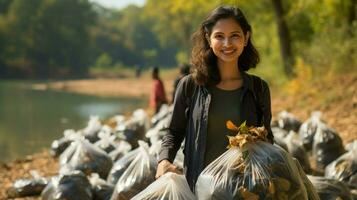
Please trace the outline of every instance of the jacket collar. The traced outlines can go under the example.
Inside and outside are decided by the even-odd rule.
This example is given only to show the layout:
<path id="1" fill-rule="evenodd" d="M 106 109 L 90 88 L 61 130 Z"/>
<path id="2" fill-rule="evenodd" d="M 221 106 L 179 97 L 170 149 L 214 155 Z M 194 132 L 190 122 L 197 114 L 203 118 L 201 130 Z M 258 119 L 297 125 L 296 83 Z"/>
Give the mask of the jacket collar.
<path id="1" fill-rule="evenodd" d="M 241 73 L 243 80 L 243 87 L 253 92 L 254 94 L 254 89 L 252 76 L 244 71 L 241 71 Z"/>

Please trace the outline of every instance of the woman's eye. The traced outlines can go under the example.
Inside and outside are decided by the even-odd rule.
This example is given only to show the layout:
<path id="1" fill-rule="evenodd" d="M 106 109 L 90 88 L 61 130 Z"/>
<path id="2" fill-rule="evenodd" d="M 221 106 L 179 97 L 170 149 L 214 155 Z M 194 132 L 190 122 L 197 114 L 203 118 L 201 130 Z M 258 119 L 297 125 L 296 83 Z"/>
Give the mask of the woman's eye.
<path id="1" fill-rule="evenodd" d="M 239 34 L 236 34 L 232 35 L 232 38 L 240 38 L 240 35 Z"/>
<path id="2" fill-rule="evenodd" d="M 215 35 L 215 38 L 218 39 L 222 39 L 225 38 L 221 35 Z"/>

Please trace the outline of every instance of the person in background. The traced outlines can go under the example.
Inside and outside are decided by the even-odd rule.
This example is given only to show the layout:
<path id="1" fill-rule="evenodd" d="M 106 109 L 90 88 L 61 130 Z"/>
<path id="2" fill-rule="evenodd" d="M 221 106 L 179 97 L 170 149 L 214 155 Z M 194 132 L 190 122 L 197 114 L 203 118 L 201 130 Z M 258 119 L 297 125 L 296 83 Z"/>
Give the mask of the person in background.
<path id="1" fill-rule="evenodd" d="M 173 102 L 175 98 L 175 94 L 176 92 L 177 86 L 179 82 L 182 78 L 190 73 L 190 65 L 186 63 L 180 65 L 180 73 L 178 77 L 174 80 L 174 85 L 173 85 L 174 87 L 172 95 L 172 102 Z"/>
<path id="2" fill-rule="evenodd" d="M 167 100 L 163 82 L 162 81 L 159 76 L 159 69 L 158 67 L 154 67 L 152 71 L 152 78 L 153 80 L 152 84 L 152 88 L 150 96 L 150 107 L 154 110 L 155 114 L 159 112 L 160 108 L 162 105 L 167 103 Z"/>
<path id="3" fill-rule="evenodd" d="M 142 69 L 142 66 L 140 65 L 136 65 L 134 66 L 135 68 L 135 76 L 136 78 L 140 78 Z"/>
<path id="4" fill-rule="evenodd" d="M 188 184 L 193 192 L 199 175 L 206 166 L 225 152 L 228 144 L 227 135 L 233 136 L 237 134 L 227 129 L 226 124 L 227 120 L 231 120 L 235 124 L 246 122 L 247 126 L 264 126 L 268 132 L 268 138 L 273 144 L 273 136 L 270 125 L 271 121 L 271 103 L 269 87 L 267 83 L 259 77 L 246 73 L 251 68 L 255 68 L 259 61 L 259 55 L 252 42 L 252 28 L 243 13 L 238 7 L 222 5 L 212 11 L 209 15 L 201 24 L 193 36 L 193 47 L 191 56 L 192 74 L 183 77 L 178 84 L 171 121 L 162 142 L 156 175 L 156 179 L 167 172 L 179 172 L 173 162 L 184 138 L 185 139 L 184 150 L 184 171 Z"/>

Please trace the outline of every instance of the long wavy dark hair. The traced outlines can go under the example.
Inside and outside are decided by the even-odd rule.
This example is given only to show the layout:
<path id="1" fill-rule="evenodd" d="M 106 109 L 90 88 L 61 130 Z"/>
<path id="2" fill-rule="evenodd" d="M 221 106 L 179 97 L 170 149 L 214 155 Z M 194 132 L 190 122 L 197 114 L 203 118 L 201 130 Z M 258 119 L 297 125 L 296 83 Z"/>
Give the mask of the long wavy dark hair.
<path id="1" fill-rule="evenodd" d="M 210 36 L 212 32 L 212 29 L 216 22 L 221 19 L 232 18 L 240 25 L 245 36 L 249 31 L 250 33 L 247 45 L 244 49 L 238 60 L 239 71 L 247 71 L 251 68 L 255 68 L 260 60 L 259 53 L 253 45 L 251 41 L 252 33 L 252 29 L 246 18 L 243 13 L 238 7 L 223 5 L 213 10 L 208 16 L 202 23 L 197 31 L 192 35 L 193 45 L 191 57 L 192 71 L 193 77 L 196 83 L 200 85 L 217 85 L 220 81 L 220 75 L 217 64 L 217 58 L 210 46 L 208 41 L 206 35 Z"/>

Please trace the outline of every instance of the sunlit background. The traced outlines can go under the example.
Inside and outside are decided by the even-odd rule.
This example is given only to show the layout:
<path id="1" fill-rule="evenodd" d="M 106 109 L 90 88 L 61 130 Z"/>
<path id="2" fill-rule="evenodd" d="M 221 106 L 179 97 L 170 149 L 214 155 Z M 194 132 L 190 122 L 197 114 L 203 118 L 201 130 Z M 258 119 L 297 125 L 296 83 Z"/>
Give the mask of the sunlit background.
<path id="1" fill-rule="evenodd" d="M 251 71 L 267 80 L 273 91 L 273 96 L 296 97 L 300 95 L 298 102 L 288 104 L 290 109 L 303 110 L 305 115 L 314 109 L 323 108 L 327 112 L 342 104 L 338 101 L 354 99 L 355 89 L 339 89 L 337 83 L 344 83 L 339 76 L 352 75 L 357 72 L 357 38 L 356 7 L 354 0 L 329 0 L 317 1 L 295 0 L 278 1 L 222 0 L 191 1 L 183 0 L 32 0 L 0 0 L 0 159 L 11 159 L 35 152 L 41 148 L 48 147 L 53 139 L 60 137 L 64 129 L 69 128 L 77 129 L 85 126 L 90 115 L 96 114 L 104 118 L 131 111 L 137 108 L 147 106 L 147 98 L 123 97 L 108 97 L 70 93 L 59 90 L 46 90 L 51 82 L 84 79 L 132 79 L 136 69 L 141 68 L 145 74 L 153 66 L 158 66 L 167 74 L 175 74 L 179 64 L 190 62 L 191 35 L 209 12 L 222 3 L 237 5 L 242 9 L 253 28 L 253 41 L 261 55 L 261 61 L 257 68 Z M 346 103 L 346 109 L 338 109 L 355 112 L 354 104 Z M 40 83 L 40 87 L 33 87 L 33 83 Z M 341 127 L 352 123 L 342 122 Z M 336 118 L 331 122 L 340 122 Z M 282 12 L 277 12 L 280 5 Z M 336 115 L 331 111 L 330 115 Z"/>

